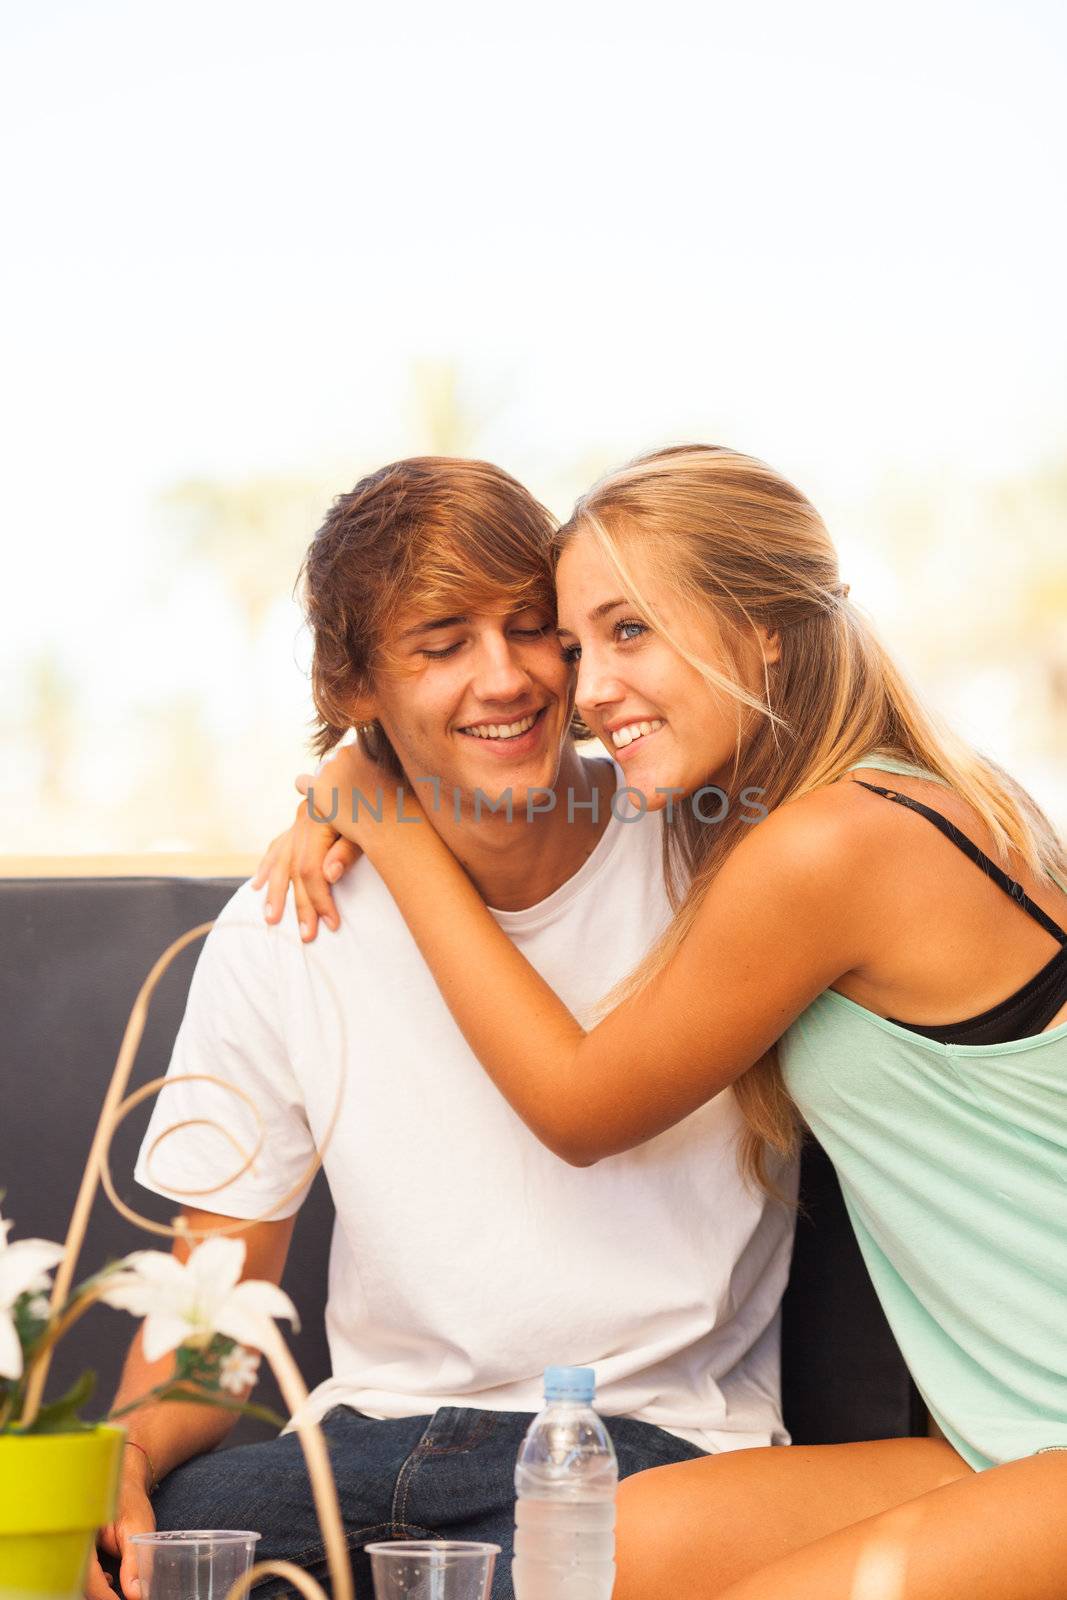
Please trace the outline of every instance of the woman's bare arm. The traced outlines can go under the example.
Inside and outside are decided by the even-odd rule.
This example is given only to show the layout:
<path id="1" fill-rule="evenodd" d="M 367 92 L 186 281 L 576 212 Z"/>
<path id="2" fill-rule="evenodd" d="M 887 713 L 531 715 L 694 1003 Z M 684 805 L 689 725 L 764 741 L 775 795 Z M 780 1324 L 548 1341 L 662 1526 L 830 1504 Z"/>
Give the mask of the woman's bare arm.
<path id="1" fill-rule="evenodd" d="M 431 826 L 400 825 L 386 805 L 382 821 L 339 819 L 338 825 L 364 848 L 391 890 L 467 1042 L 505 1097 L 542 1142 L 572 1164 L 583 1165 L 642 1143 L 694 1111 L 754 1063 L 816 995 L 865 958 L 869 936 L 855 830 L 843 808 L 811 796 L 753 828 L 717 877 L 684 944 L 671 963 L 641 994 L 621 1004 L 588 1033 L 499 928 L 466 875 Z M 364 769 L 354 776 L 369 793 L 374 774 Z"/>

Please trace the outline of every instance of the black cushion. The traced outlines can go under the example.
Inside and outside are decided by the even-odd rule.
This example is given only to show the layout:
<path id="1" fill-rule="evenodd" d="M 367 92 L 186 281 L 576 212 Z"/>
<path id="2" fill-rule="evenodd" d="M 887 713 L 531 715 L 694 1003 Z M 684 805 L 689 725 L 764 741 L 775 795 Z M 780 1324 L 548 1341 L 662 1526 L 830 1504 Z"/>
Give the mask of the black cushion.
<path id="1" fill-rule="evenodd" d="M 826 1153 L 811 1139 L 802 1154 L 799 1210 L 789 1283 L 783 1303 L 782 1348 L 782 1389 L 784 1420 L 796 1443 L 834 1443 L 926 1433 L 926 1414 L 878 1302 L 844 1206 L 836 1175 Z"/>
<path id="2" fill-rule="evenodd" d="M 238 886 L 232 880 L 160 878 L 0 879 L 0 1017 L 3 1021 L 3 1082 L 0 1097 L 0 1182 L 4 1214 L 15 1220 L 17 1237 L 63 1238 L 104 1093 L 129 1010 L 146 973 L 162 950 L 184 930 L 214 917 Z M 863 1267 L 831 1168 L 814 1146 L 805 1155 L 795 1259 L 783 1315 L 783 1396 L 786 1421 L 796 1441 L 814 1444 L 922 1432 L 923 1414 Z M 283 1284 L 299 1308 L 303 1327 L 291 1346 L 310 1389 L 330 1372 L 322 1318 L 333 1207 L 321 1175 L 300 1212 Z M 97 1307 L 57 1350 L 48 1394 L 58 1394 L 87 1365 L 99 1371 L 98 1413 L 107 1408 L 135 1323 L 124 1314 Z M 200 943 L 179 955 L 156 991 L 130 1088 L 165 1072 Z M 95 1203 L 78 1276 L 85 1276 L 106 1260 L 149 1245 L 167 1249 L 118 1216 L 101 1193 Z M 130 1174 L 149 1110 L 135 1110 L 113 1140 L 112 1167 L 119 1193 L 136 1209 L 163 1221 L 175 1207 L 135 1185 Z M 271 1379 L 264 1375 L 256 1397 L 282 1410 Z M 257 1425 L 242 1421 L 232 1438 L 255 1437 Z"/>

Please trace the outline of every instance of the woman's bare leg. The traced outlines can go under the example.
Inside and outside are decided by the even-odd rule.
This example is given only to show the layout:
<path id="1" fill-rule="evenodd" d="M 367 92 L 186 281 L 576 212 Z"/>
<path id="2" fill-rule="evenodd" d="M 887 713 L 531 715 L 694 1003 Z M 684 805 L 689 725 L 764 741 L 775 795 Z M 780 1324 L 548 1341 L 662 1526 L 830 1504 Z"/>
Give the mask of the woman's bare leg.
<path id="1" fill-rule="evenodd" d="M 705 1594 L 726 1600 L 1063 1600 L 1067 1593 L 1067 1451 L 1025 1458 L 950 1484 L 802 1548 L 724 1591 L 705 1586 L 694 1568 L 687 1587 L 677 1590 L 678 1600 L 700 1600 Z"/>
<path id="2" fill-rule="evenodd" d="M 625 1480 L 619 1488 L 617 1543 L 618 1576 L 613 1600 L 713 1600 L 741 1579 L 826 1536 L 974 1474 L 954 1450 L 942 1440 L 896 1439 L 840 1445 L 748 1449 L 641 1472 Z M 783 1600 L 788 1591 L 780 1590 L 775 1600 Z"/>

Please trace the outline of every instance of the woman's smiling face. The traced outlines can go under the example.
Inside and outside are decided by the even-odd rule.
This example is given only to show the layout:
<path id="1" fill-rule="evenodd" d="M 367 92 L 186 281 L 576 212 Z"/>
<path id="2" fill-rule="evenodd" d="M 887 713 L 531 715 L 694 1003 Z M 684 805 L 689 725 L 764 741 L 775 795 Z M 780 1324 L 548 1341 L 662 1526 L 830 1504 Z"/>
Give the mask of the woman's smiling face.
<path id="1" fill-rule="evenodd" d="M 579 529 L 566 545 L 557 565 L 559 637 L 566 656 L 578 665 L 576 703 L 585 721 L 623 768 L 627 784 L 643 793 L 651 810 L 666 806 L 669 790 L 687 795 L 714 781 L 732 765 L 743 706 L 724 690 L 715 687 L 658 631 L 629 595 L 614 565 L 589 529 Z M 736 671 L 724 648 L 718 620 L 710 611 L 702 615 L 687 614 L 669 592 L 642 571 L 639 576 L 649 604 L 674 636 L 696 658 L 733 681 Z M 764 663 L 777 659 L 777 643 L 762 630 L 746 652 L 744 687 L 762 695 Z"/>

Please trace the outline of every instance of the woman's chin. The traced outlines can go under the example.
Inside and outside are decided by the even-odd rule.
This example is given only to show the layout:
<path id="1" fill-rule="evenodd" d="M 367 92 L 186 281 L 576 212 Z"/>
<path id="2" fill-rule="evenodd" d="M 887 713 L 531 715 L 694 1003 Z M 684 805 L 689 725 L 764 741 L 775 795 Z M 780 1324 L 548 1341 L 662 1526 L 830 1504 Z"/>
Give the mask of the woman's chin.
<path id="1" fill-rule="evenodd" d="M 683 791 L 676 781 L 676 775 L 659 770 L 649 759 L 636 756 L 629 762 L 620 762 L 625 786 L 643 797 L 645 810 L 660 811 L 667 807 L 673 794 L 675 801 L 682 797 Z"/>
<path id="2" fill-rule="evenodd" d="M 701 787 L 705 780 L 694 773 L 691 761 L 687 771 L 680 770 L 687 763 L 677 758 L 685 753 L 679 751 L 668 727 L 664 726 L 612 752 L 622 772 L 622 784 L 641 795 L 647 811 L 660 811 L 678 804 Z"/>

